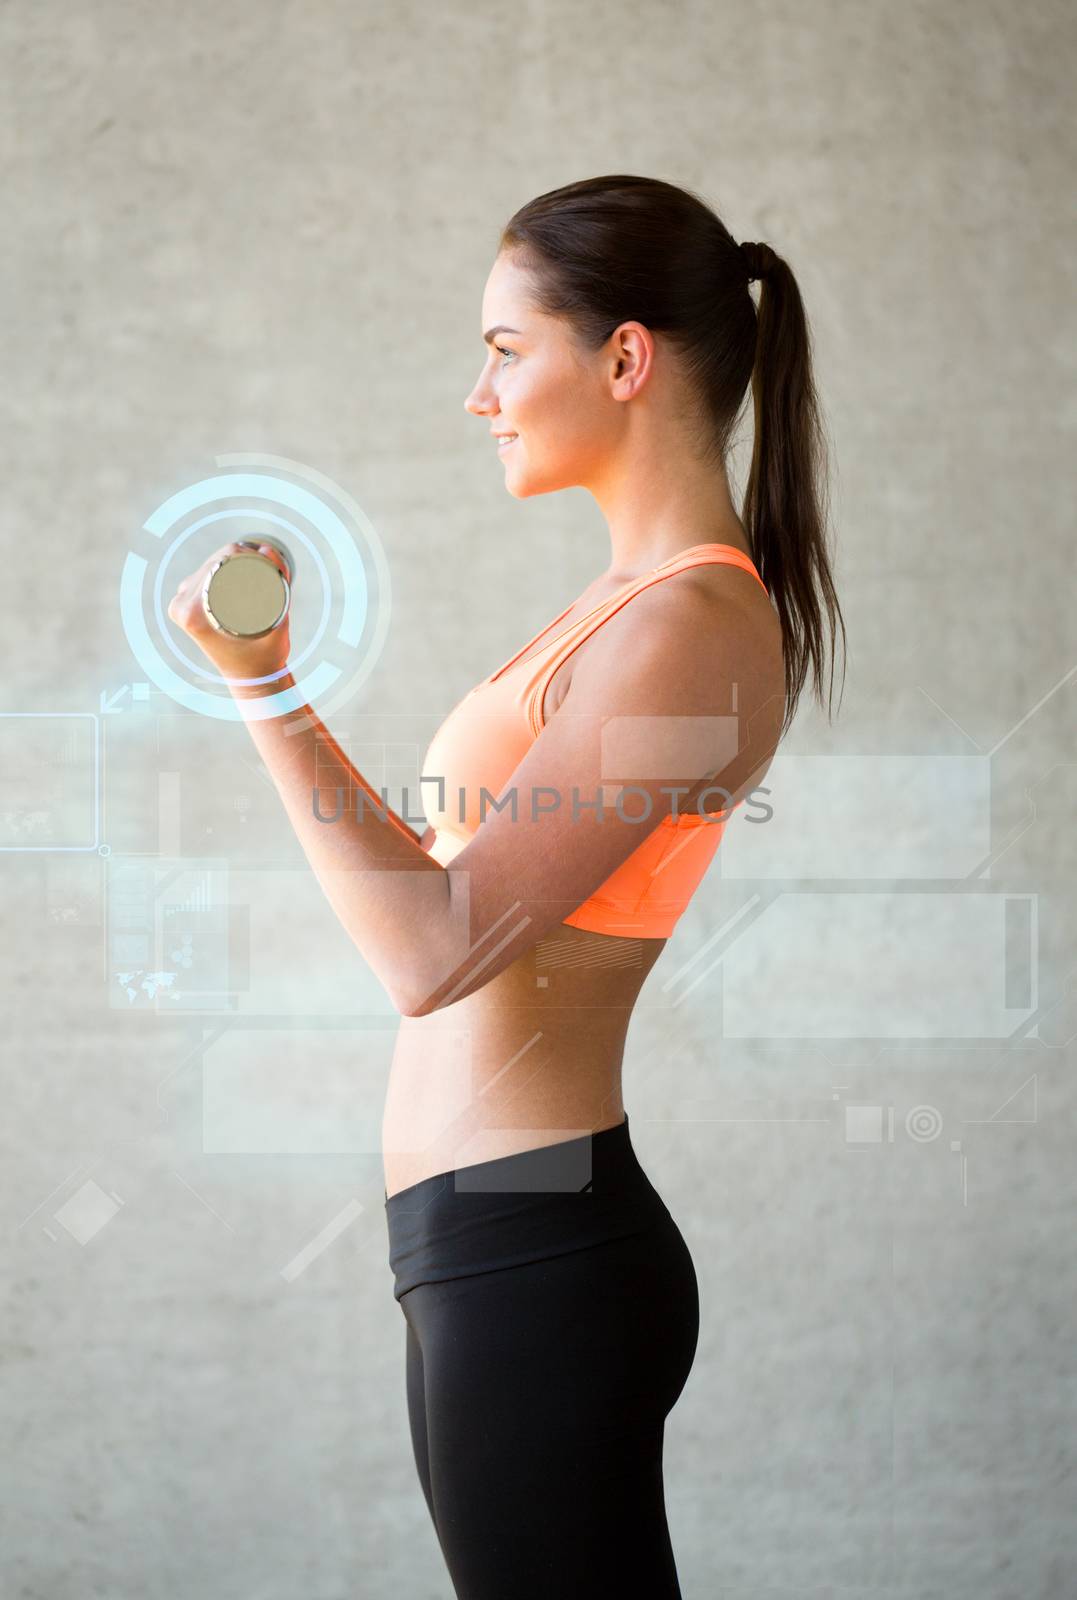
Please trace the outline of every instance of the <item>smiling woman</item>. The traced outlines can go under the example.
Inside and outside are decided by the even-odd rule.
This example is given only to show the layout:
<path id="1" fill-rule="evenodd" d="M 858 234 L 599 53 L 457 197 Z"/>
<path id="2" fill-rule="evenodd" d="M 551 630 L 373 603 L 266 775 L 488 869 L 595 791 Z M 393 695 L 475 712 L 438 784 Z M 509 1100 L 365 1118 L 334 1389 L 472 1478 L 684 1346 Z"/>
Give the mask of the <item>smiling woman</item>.
<path id="1" fill-rule="evenodd" d="M 399 1032 L 383 1126 L 391 1265 L 406 1324 L 406 1379 L 413 1448 L 423 1491 L 458 1595 L 680 1595 L 661 1488 L 662 1428 L 694 1361 L 700 1307 L 694 1269 L 683 1237 L 637 1159 L 620 1090 L 624 1042 L 636 997 L 714 856 L 727 820 L 764 776 L 811 665 L 821 688 L 822 620 L 838 617 L 818 506 L 822 455 L 802 305 L 789 267 L 764 245 L 741 249 L 696 197 L 657 182 L 621 176 L 572 185 L 531 202 L 507 226 L 483 296 L 488 360 L 465 406 L 489 422 L 514 497 L 582 485 L 594 495 L 610 527 L 609 570 L 452 709 L 427 749 L 423 777 L 441 786 L 424 842 L 450 878 L 450 915 L 430 928 L 419 989 Z M 753 380 L 757 440 L 742 522 L 732 507 L 723 461 L 747 381 Z M 758 315 L 747 284 L 764 278 Z"/>
<path id="2" fill-rule="evenodd" d="M 811 667 L 820 690 L 824 618 L 834 644 L 836 605 L 820 507 L 823 454 L 804 311 L 791 268 L 766 245 L 740 246 L 700 198 L 661 181 L 618 174 L 570 185 L 532 200 L 507 224 L 482 297 L 487 360 L 464 405 L 497 435 L 508 491 L 518 499 L 577 485 L 591 492 L 609 528 L 610 564 L 579 597 L 453 708 L 428 749 L 422 777 L 443 785 L 422 843 L 354 768 L 308 706 L 280 717 L 262 715 L 263 684 L 231 685 L 311 864 L 343 925 L 401 1012 L 382 1125 L 390 1263 L 406 1327 L 405 1385 L 417 1471 L 457 1594 L 476 1600 L 607 1594 L 679 1597 L 660 1472 L 664 1421 L 690 1373 L 700 1323 L 696 1276 L 684 1239 L 634 1152 L 620 1086 L 625 1038 L 638 993 L 704 876 L 730 817 L 765 775 Z M 731 433 L 750 385 L 756 440 L 742 517 L 734 510 L 725 465 Z M 268 665 L 263 651 L 228 645 L 229 676 L 250 680 Z M 291 683 L 274 657 L 269 690 Z M 762 279 L 758 311 L 748 287 Z"/>

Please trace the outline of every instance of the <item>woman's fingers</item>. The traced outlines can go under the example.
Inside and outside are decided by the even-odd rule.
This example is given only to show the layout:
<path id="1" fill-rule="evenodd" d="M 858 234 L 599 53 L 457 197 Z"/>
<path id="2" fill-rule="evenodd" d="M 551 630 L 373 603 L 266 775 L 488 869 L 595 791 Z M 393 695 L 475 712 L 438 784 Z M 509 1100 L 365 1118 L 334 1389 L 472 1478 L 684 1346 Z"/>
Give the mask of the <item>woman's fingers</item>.
<path id="1" fill-rule="evenodd" d="M 287 572 L 286 565 L 280 553 L 273 545 L 266 543 L 260 543 L 257 547 L 259 552 L 267 556 L 282 573 L 287 577 Z"/>

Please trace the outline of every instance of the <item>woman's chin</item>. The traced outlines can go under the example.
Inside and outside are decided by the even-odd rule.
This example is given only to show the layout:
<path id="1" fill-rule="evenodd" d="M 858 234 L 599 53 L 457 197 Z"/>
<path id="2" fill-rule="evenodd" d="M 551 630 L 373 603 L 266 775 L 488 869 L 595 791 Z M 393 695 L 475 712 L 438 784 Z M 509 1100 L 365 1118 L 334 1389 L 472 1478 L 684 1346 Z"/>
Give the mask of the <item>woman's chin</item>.
<path id="1" fill-rule="evenodd" d="M 548 491 L 522 463 L 507 466 L 504 476 L 504 485 L 509 494 L 518 499 L 525 499 Z"/>

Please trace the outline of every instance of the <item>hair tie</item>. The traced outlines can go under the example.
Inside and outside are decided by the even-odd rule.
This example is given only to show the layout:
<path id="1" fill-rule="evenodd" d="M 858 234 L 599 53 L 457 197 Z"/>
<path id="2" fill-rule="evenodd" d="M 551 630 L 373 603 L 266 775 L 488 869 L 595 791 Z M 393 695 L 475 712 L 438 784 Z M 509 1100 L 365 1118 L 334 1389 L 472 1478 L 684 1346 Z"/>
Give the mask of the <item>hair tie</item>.
<path id="1" fill-rule="evenodd" d="M 761 242 L 742 242 L 739 247 L 748 275 L 748 282 L 764 279 L 769 276 L 775 257 L 769 245 Z"/>

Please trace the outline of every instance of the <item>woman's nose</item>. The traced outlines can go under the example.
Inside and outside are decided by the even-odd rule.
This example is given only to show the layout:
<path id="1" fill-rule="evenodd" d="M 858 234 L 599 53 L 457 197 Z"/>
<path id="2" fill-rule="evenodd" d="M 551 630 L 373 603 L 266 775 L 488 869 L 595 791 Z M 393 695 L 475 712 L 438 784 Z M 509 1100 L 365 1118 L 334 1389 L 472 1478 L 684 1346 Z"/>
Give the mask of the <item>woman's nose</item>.
<path id="1" fill-rule="evenodd" d="M 485 380 L 485 376 L 481 375 L 464 402 L 464 408 L 473 415 L 484 415 L 490 412 L 494 407 L 494 395 L 493 390 Z"/>

